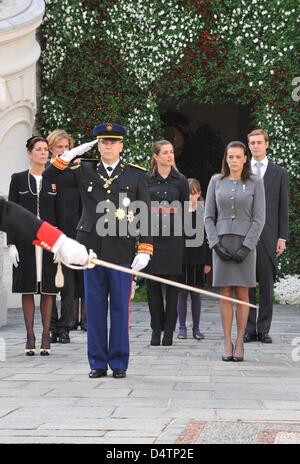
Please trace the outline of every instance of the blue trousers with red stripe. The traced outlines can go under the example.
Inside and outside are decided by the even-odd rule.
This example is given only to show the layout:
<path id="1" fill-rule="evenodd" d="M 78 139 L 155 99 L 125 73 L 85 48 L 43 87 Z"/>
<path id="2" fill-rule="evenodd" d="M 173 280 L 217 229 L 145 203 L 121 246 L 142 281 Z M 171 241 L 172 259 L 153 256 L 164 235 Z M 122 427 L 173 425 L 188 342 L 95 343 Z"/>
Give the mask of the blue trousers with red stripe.
<path id="1" fill-rule="evenodd" d="M 129 305 L 132 279 L 131 275 L 118 271 L 105 268 L 101 266 L 96 266 L 95 268 L 84 271 L 84 280 L 87 321 L 88 357 L 91 369 L 107 369 L 108 365 L 111 369 L 118 369 L 127 370 L 129 358 Z M 110 309 L 110 330 L 108 339 L 108 328 L 107 324 L 108 310 L 108 302 Z M 123 266 L 130 268 L 130 264 L 123 264 Z"/>

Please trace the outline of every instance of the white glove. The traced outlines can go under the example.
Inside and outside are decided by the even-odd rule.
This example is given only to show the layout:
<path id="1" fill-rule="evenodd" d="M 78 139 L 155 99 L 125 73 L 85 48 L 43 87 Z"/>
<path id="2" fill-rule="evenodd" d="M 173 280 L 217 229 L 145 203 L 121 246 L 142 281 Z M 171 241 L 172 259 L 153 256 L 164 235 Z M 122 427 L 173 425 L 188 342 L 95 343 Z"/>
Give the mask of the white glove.
<path id="1" fill-rule="evenodd" d="M 64 238 L 61 243 L 57 251 L 61 256 L 63 260 L 66 264 L 84 265 L 87 263 L 89 256 L 85 247 L 85 246 L 70 238 L 63 235 Z"/>
<path id="2" fill-rule="evenodd" d="M 18 250 L 15 245 L 9 245 L 9 257 L 14 267 L 18 268 L 19 259 L 19 255 Z"/>
<path id="3" fill-rule="evenodd" d="M 134 270 L 139 271 L 145 268 L 148 264 L 150 259 L 150 255 L 145 253 L 138 253 L 135 257 L 131 265 L 131 268 Z"/>
<path id="4" fill-rule="evenodd" d="M 96 139 L 96 140 L 82 144 L 77 147 L 73 148 L 74 149 L 64 151 L 60 158 L 65 161 L 69 163 L 71 161 L 76 157 L 80 156 L 91 149 L 98 141 L 98 139 Z"/>

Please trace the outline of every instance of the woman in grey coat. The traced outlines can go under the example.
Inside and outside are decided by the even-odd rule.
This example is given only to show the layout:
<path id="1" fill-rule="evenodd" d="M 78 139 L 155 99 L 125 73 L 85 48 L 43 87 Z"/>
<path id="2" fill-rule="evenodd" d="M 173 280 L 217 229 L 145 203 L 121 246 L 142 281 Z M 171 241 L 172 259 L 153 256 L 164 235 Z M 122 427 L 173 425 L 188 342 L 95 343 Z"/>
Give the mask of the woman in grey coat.
<path id="1" fill-rule="evenodd" d="M 248 288 L 256 286 L 256 246 L 265 222 L 265 196 L 263 182 L 258 176 L 252 174 L 250 162 L 246 147 L 242 142 L 236 141 L 227 144 L 222 164 L 221 174 L 214 175 L 209 184 L 206 198 L 205 215 L 205 225 L 209 246 L 213 251 L 213 285 L 219 287 L 222 295 L 232 297 L 234 288 L 239 300 L 248 302 Z M 224 350 L 223 361 L 243 361 L 244 357 L 243 339 L 248 317 L 249 307 L 241 304 L 237 305 L 236 315 L 237 327 L 237 339 L 234 347 L 231 338 L 233 315 L 232 303 L 220 299 L 220 307 L 224 338 Z"/>

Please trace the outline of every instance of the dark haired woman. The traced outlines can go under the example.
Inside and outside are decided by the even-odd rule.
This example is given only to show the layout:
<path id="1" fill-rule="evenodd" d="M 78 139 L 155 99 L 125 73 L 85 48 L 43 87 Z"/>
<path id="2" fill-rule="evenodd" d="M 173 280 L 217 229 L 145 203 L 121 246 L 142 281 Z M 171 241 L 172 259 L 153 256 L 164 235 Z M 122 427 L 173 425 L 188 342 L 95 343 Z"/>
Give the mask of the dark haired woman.
<path id="1" fill-rule="evenodd" d="M 153 243 L 154 249 L 153 256 L 145 271 L 171 280 L 177 280 L 182 271 L 183 247 L 182 220 L 184 208 L 184 202 L 189 200 L 189 189 L 187 179 L 176 170 L 173 145 L 169 141 L 163 140 L 154 143 L 152 149 L 151 172 L 146 174 L 151 201 Z M 151 319 L 152 336 L 150 345 L 160 345 L 162 332 L 165 332 L 161 343 L 167 346 L 172 345 L 177 316 L 177 288 L 167 285 L 165 289 L 165 304 L 163 296 L 163 286 L 158 282 L 147 280 L 147 296 Z M 177 201 L 177 206 L 171 205 L 173 201 Z M 179 235 L 174 234 L 178 228 Z"/>
<path id="2" fill-rule="evenodd" d="M 55 286 L 56 263 L 54 265 L 52 253 L 43 253 L 43 249 L 23 241 L 12 234 L 8 234 L 9 255 L 13 264 L 13 292 L 22 294 L 22 305 L 27 335 L 27 339 L 25 351 L 27 356 L 35 355 L 34 313 L 35 309 L 34 300 L 34 294 L 41 294 L 40 306 L 43 326 L 40 354 L 45 356 L 50 354 L 50 346 L 49 335 L 53 296 L 59 291 Z M 11 180 L 9 194 L 9 200 L 19 204 L 39 218 L 48 222 L 54 226 L 61 224 L 63 213 L 59 199 L 59 193 L 55 184 L 51 184 L 41 177 L 48 159 L 48 145 L 47 140 L 41 137 L 31 137 L 26 144 L 29 160 L 29 170 L 13 174 Z"/>
<path id="3" fill-rule="evenodd" d="M 265 222 L 265 198 L 263 182 L 258 176 L 252 174 L 249 158 L 246 147 L 242 142 L 234 141 L 227 145 L 223 159 L 221 174 L 214 175 L 209 184 L 206 198 L 205 213 L 205 226 L 210 247 L 213 251 L 213 285 L 219 287 L 222 295 L 232 297 L 234 288 L 239 300 L 248 302 L 248 288 L 256 286 L 256 246 Z M 233 310 L 232 303 L 224 300 L 220 300 L 221 317 L 224 335 L 224 350 L 223 361 L 243 361 L 244 357 L 243 339 L 248 317 L 249 307 L 238 303 L 236 310 L 237 336 L 235 346 L 233 346 L 231 336 L 233 317 Z"/>

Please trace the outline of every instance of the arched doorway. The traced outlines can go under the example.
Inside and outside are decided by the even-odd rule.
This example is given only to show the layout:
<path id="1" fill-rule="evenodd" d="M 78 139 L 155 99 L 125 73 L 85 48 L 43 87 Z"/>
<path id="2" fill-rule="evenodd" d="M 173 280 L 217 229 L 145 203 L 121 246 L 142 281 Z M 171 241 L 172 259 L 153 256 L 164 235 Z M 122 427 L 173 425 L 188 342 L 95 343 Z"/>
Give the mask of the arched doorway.
<path id="1" fill-rule="evenodd" d="M 187 102 L 179 108 L 174 105 L 170 106 L 163 112 L 161 116 L 165 126 L 165 137 L 173 143 L 175 147 L 176 164 L 180 171 L 188 177 L 193 177 L 198 179 L 201 184 L 203 193 L 205 196 L 209 181 L 212 175 L 220 171 L 225 145 L 233 140 L 240 140 L 246 142 L 247 133 L 251 130 L 250 113 L 251 110 L 249 106 L 239 106 L 231 104 L 207 105 L 199 105 L 192 102 Z"/>

